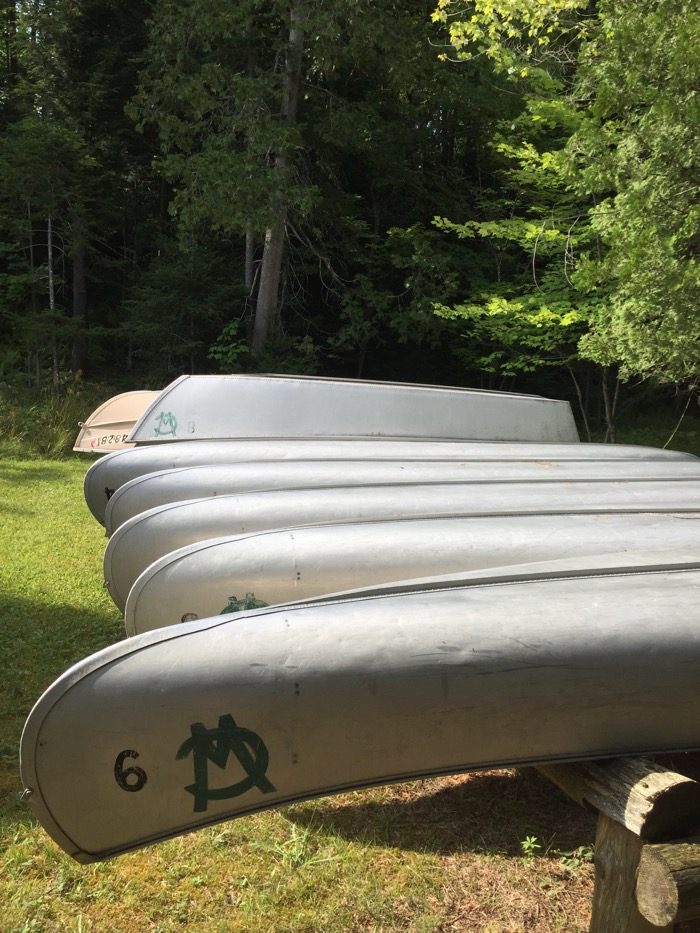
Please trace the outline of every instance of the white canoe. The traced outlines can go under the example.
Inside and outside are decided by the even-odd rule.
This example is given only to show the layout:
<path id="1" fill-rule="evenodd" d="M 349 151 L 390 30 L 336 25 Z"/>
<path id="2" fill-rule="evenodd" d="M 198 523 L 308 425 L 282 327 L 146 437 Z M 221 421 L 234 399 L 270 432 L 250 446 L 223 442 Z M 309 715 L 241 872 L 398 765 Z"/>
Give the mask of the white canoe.
<path id="1" fill-rule="evenodd" d="M 110 498 L 105 511 L 105 525 L 108 535 L 133 516 L 152 508 L 172 502 L 246 492 L 288 488 L 320 488 L 329 486 L 388 485 L 434 482 L 512 482 L 599 481 L 700 480 L 700 461 L 562 461 L 540 460 L 523 462 L 507 461 L 488 463 L 473 461 L 299 461 L 220 464 L 165 470 L 140 476 L 119 487 Z"/>
<path id="2" fill-rule="evenodd" d="M 409 437 L 451 439 L 516 440 L 574 442 L 579 439 L 569 403 L 536 396 L 450 387 L 297 376 L 239 374 L 235 375 L 184 375 L 167 386 L 135 425 L 129 440 L 150 443 L 177 440 L 258 437 Z"/>
<path id="3" fill-rule="evenodd" d="M 244 536 L 202 540 L 173 551 L 145 566 L 137 578 L 138 569 L 159 547 L 148 547 L 148 525 L 141 535 L 125 536 L 120 547 L 105 556 L 105 577 L 113 600 L 124 610 L 127 635 L 225 612 L 232 599 L 242 600 L 249 595 L 270 605 L 403 579 L 509 566 L 524 562 L 609 554 L 620 555 L 630 551 L 679 553 L 700 558 L 700 511 L 693 513 L 608 513 L 427 519 L 298 527 Z M 170 547 L 167 537 L 155 540 L 162 550 Z"/>
<path id="4" fill-rule="evenodd" d="M 354 596 L 247 612 L 161 629 L 119 643 L 73 666 L 46 691 L 30 714 L 22 737 L 21 769 L 26 799 L 49 834 L 76 859 L 87 863 L 235 816 L 298 800 L 381 783 L 487 767 L 687 750 L 700 748 L 700 642 L 697 619 L 700 596 L 700 563 L 683 568 L 595 573 L 596 563 L 574 575 L 541 579 L 537 574 L 423 590 L 371 597 Z"/>
<path id="5" fill-rule="evenodd" d="M 85 422 L 80 423 L 80 431 L 73 446 L 73 451 L 98 454 L 131 448 L 135 445 L 126 441 L 136 422 L 152 402 L 160 393 L 156 391 L 138 390 L 119 394 L 109 399 L 92 412 Z"/>
<path id="6" fill-rule="evenodd" d="M 198 441 L 147 446 L 106 455 L 91 466 L 86 474 L 84 484 L 85 499 L 93 515 L 103 524 L 107 502 L 116 489 L 138 476 L 167 469 L 212 464 L 230 464 L 249 461 L 330 460 L 384 460 L 519 461 L 538 460 L 565 461 L 698 460 L 690 454 L 647 447 L 599 444 L 553 444 L 376 440 L 296 440 L 272 439 L 274 440 Z"/>

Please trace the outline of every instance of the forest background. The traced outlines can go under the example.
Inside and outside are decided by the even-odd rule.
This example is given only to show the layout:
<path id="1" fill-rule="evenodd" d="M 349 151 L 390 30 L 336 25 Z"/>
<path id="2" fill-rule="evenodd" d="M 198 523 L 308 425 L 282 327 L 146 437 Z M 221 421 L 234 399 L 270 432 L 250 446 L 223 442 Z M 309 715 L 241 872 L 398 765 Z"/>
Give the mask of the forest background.
<path id="1" fill-rule="evenodd" d="M 91 389 L 160 388 L 182 372 L 274 371 L 439 383 L 534 391 L 571 400 L 584 436 L 615 440 L 618 415 L 669 402 L 694 412 L 700 368 L 700 12 L 686 0 L 436 0 L 285 0 L 3 0 L 0 75 L 0 399 L 7 414 L 14 399 L 77 399 L 85 417 Z"/>

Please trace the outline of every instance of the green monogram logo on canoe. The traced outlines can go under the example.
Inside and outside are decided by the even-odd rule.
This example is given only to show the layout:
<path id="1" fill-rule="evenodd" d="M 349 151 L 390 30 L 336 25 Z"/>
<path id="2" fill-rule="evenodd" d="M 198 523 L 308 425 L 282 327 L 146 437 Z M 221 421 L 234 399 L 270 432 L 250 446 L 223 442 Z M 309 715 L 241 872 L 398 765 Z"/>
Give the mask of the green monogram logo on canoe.
<path id="1" fill-rule="evenodd" d="M 158 437 L 163 436 L 176 436 L 177 424 L 178 424 L 176 416 L 171 412 L 160 411 L 156 418 L 156 426 L 154 430 L 154 435 Z"/>
<path id="2" fill-rule="evenodd" d="M 226 614 L 241 611 L 267 607 L 269 604 L 257 599 L 254 593 L 246 593 L 245 597 L 240 599 L 235 594 L 230 596 L 228 604 L 222 609 L 220 614 Z"/>
<path id="3" fill-rule="evenodd" d="M 265 776 L 269 761 L 268 751 L 262 739 L 251 730 L 238 726 L 231 715 L 219 716 L 218 728 L 208 729 L 201 722 L 190 725 L 191 735 L 179 748 L 176 759 L 184 759 L 192 752 L 194 761 L 194 783 L 184 788 L 194 796 L 194 812 L 206 811 L 209 800 L 220 800 L 239 796 L 255 786 L 263 793 L 271 793 L 276 789 Z M 235 756 L 245 772 L 246 777 L 224 788 L 209 789 L 208 763 L 211 762 L 223 770 L 226 766 L 230 755 Z"/>

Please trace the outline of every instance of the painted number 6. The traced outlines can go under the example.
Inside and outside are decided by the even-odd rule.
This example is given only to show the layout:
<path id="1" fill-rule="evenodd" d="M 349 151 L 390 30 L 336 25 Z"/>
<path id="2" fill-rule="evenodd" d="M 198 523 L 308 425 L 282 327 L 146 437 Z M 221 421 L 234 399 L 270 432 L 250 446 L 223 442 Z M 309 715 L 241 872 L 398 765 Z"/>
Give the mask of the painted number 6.
<path id="1" fill-rule="evenodd" d="M 123 767 L 125 759 L 131 758 L 135 759 L 139 757 L 139 753 L 131 749 L 127 749 L 120 752 L 117 756 L 114 767 L 114 774 L 117 784 L 124 790 L 128 792 L 134 792 L 139 791 L 143 788 L 147 781 L 147 776 L 145 772 L 142 768 L 135 766 L 125 768 Z"/>

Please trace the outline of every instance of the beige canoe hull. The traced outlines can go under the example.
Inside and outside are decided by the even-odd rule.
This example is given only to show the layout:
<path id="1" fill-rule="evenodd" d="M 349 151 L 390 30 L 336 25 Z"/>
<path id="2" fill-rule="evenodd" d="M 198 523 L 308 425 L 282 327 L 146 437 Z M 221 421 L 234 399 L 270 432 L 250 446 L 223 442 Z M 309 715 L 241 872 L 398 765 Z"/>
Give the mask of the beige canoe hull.
<path id="1" fill-rule="evenodd" d="M 156 391 L 139 390 L 119 394 L 109 399 L 101 405 L 80 425 L 81 429 L 73 447 L 73 451 L 94 454 L 102 454 L 132 448 L 134 444 L 128 441 L 128 437 L 139 418 L 160 393 Z"/>

